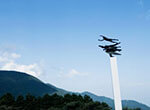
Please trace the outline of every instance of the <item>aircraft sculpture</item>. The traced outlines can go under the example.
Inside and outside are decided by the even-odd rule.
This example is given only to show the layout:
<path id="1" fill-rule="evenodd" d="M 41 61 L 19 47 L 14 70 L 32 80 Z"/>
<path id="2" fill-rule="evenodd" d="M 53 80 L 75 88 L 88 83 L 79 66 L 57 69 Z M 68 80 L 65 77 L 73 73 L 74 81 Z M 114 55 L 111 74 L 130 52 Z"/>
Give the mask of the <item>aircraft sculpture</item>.
<path id="1" fill-rule="evenodd" d="M 114 39 L 108 38 L 102 35 L 99 36 L 103 38 L 97 40 L 101 42 L 104 41 L 109 42 L 109 44 L 107 45 L 98 45 L 99 47 L 103 49 L 103 51 L 105 51 L 108 55 L 109 53 L 110 59 L 111 68 L 112 76 L 113 89 L 114 97 L 114 104 L 115 110 L 122 110 L 122 105 L 121 101 L 120 88 L 118 73 L 117 61 L 117 57 L 116 59 L 115 55 L 122 55 L 119 53 L 123 50 L 121 50 L 121 46 L 118 45 L 121 43 L 118 39 Z"/>
<path id="2" fill-rule="evenodd" d="M 104 45 L 106 46 L 99 45 L 99 47 L 103 48 L 103 50 L 109 49 L 112 48 L 118 49 L 116 48 L 121 48 L 119 45 L 118 47 L 116 46 L 120 44 L 120 42 L 118 43 L 116 43 L 112 45 Z"/>
<path id="3" fill-rule="evenodd" d="M 101 39 L 97 39 L 100 41 L 105 41 L 103 40 L 108 41 L 114 43 L 118 43 L 115 41 L 120 41 L 117 39 L 112 39 L 105 37 L 107 36 L 99 35 L 104 39 L 99 40 Z"/>
<path id="4" fill-rule="evenodd" d="M 115 44 L 102 46 L 103 45 L 99 45 L 99 47 L 103 49 L 106 53 L 108 53 L 110 57 L 113 57 L 113 55 L 122 55 L 120 53 L 116 53 L 122 51 L 120 48 L 121 48 L 121 46 L 117 46 L 122 42 L 115 42 L 120 40 L 116 39 L 111 39 L 106 37 L 102 35 L 100 35 L 103 39 L 102 40 L 98 39 L 98 41 L 107 41 L 112 43 L 116 43 Z"/>

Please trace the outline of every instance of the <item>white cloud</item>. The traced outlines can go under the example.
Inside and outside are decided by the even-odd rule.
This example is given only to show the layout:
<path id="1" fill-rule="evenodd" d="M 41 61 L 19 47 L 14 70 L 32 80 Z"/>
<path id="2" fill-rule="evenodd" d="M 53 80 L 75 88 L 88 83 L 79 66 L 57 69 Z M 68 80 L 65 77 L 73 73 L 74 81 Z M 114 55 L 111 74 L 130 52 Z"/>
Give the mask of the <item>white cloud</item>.
<path id="1" fill-rule="evenodd" d="M 81 75 L 80 74 L 77 70 L 73 69 L 66 75 L 70 77 Z"/>
<path id="2" fill-rule="evenodd" d="M 12 58 L 17 59 L 15 58 L 20 58 L 21 56 L 21 55 L 14 53 L 12 53 L 11 56 Z"/>
<path id="3" fill-rule="evenodd" d="M 17 59 L 21 57 L 21 55 L 13 52 L 14 53 L 1 51 L 0 54 L 0 70 L 13 70 L 27 73 L 36 77 L 37 77 L 42 74 L 42 70 L 40 66 L 40 64 L 36 63 L 31 64 L 27 65 L 17 63 L 16 60 Z"/>
<path id="4" fill-rule="evenodd" d="M 67 75 L 66 76 L 71 78 L 77 76 L 84 76 L 88 74 L 82 73 L 74 69 L 71 69 Z"/>

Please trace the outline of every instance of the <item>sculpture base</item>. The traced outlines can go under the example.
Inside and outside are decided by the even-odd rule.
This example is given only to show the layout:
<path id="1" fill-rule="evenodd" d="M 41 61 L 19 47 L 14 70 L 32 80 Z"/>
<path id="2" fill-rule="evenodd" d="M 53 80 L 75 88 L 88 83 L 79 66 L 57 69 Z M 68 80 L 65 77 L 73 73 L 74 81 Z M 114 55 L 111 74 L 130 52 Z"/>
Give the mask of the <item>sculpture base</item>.
<path id="1" fill-rule="evenodd" d="M 111 67 L 112 76 L 113 88 L 114 98 L 115 110 L 122 110 L 122 106 L 121 99 L 120 91 L 119 78 L 118 73 L 117 62 L 117 58 L 115 57 L 110 57 Z"/>

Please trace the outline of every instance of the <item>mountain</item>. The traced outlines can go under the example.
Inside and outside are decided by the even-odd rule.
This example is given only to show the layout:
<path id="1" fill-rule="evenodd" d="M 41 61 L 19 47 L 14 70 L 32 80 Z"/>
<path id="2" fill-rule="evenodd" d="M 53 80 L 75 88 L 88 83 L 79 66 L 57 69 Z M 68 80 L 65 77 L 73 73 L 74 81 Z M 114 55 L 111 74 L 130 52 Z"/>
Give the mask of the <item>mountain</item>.
<path id="1" fill-rule="evenodd" d="M 98 96 L 89 92 L 82 92 L 81 94 L 82 96 L 87 95 L 91 97 L 94 101 L 105 102 L 110 106 L 113 108 L 114 108 L 114 104 L 112 99 L 104 96 Z"/>
<path id="2" fill-rule="evenodd" d="M 24 95 L 25 95 L 29 93 L 36 96 L 40 96 L 46 94 L 46 93 L 51 94 L 57 91 L 56 89 L 52 87 L 47 85 L 38 79 L 32 76 L 25 73 L 13 71 L 0 71 L 0 96 L 8 92 L 14 95 L 14 96 L 21 95 L 19 94 Z"/>
<path id="3" fill-rule="evenodd" d="M 105 102 L 111 107 L 114 109 L 114 103 L 112 99 L 110 98 L 109 98 L 102 96 L 98 96 L 89 92 L 85 92 L 81 93 L 82 96 L 87 95 L 91 97 L 94 101 Z M 130 100 L 123 100 L 122 103 L 124 109 L 124 107 L 133 108 L 131 109 L 136 108 L 141 108 L 141 110 L 150 110 L 150 106 L 149 108 L 148 106 L 143 104 L 136 101 Z"/>
<path id="4" fill-rule="evenodd" d="M 59 95 L 65 96 L 64 95 L 66 94 L 70 94 L 74 92 L 67 91 L 63 89 L 59 88 L 58 88 L 55 86 L 48 83 L 46 84 L 50 87 L 51 87 L 57 91 L 53 93 L 55 93 Z"/>
<path id="5" fill-rule="evenodd" d="M 76 94 L 80 95 L 79 94 L 83 96 L 86 95 L 90 96 L 94 101 L 105 102 L 106 103 L 114 110 L 114 103 L 113 99 L 103 96 L 98 96 L 92 93 L 88 92 L 77 93 L 73 92 L 67 91 L 63 89 L 58 88 L 50 84 L 47 84 L 52 87 L 53 87 L 58 91 L 56 93 L 60 95 L 70 94 L 74 94 L 72 93 Z M 122 100 L 122 102 L 123 108 L 127 107 L 132 109 L 137 108 L 141 108 L 141 110 L 150 110 L 150 107 L 149 107 L 146 105 L 133 100 Z"/>
<path id="6" fill-rule="evenodd" d="M 43 82 L 36 78 L 32 76 L 25 73 L 13 71 L 0 71 L 0 96 L 2 96 L 4 94 L 9 92 L 15 96 L 21 95 L 25 95 L 29 93 L 32 95 L 37 96 L 41 96 L 47 93 L 49 94 L 53 94 L 56 93 L 60 95 L 64 95 L 68 93 L 70 94 L 74 93 L 77 94 L 81 94 L 82 96 L 87 95 L 91 97 L 94 101 L 106 102 L 107 104 L 113 108 L 114 108 L 113 100 L 110 98 L 109 98 L 102 96 L 98 96 L 89 92 L 77 93 L 64 90 L 65 89 L 58 88 L 50 84 L 43 83 Z M 134 108 L 141 108 L 143 110 L 150 110 L 150 108 L 147 106 L 138 102 L 131 100 L 123 100 L 122 103 L 123 103 L 123 107 Z"/>

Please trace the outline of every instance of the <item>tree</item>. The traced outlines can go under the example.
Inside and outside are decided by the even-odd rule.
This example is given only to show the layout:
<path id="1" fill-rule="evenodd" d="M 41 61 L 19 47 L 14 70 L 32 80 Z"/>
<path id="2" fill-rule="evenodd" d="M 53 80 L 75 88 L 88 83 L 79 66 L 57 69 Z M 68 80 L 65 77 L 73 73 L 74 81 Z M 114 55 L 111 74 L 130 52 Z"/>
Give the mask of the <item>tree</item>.
<path id="1" fill-rule="evenodd" d="M 68 103 L 64 106 L 64 110 L 82 110 L 83 105 L 84 106 L 81 102 L 77 101 L 75 101 L 73 102 Z"/>
<path id="2" fill-rule="evenodd" d="M 15 101 L 13 96 L 9 93 L 8 93 L 4 95 L 0 98 L 0 105 L 14 105 L 14 103 Z"/>
<path id="3" fill-rule="evenodd" d="M 84 102 L 87 103 L 93 101 L 88 95 L 85 95 L 84 98 Z"/>
<path id="4" fill-rule="evenodd" d="M 16 105 L 23 106 L 24 105 L 24 101 L 25 101 L 23 96 L 21 95 L 19 95 L 16 100 Z"/>
<path id="5" fill-rule="evenodd" d="M 122 109 L 125 110 L 142 110 L 139 108 L 131 109 L 127 107 L 126 107 Z"/>
<path id="6" fill-rule="evenodd" d="M 18 96 L 15 101 L 13 97 L 11 94 L 6 94 L 0 98 L 0 110 L 111 110 L 109 106 L 105 103 L 95 102 L 88 96 L 86 94 L 83 98 L 81 95 L 72 94 L 67 94 L 64 96 L 60 96 L 56 94 L 51 95 L 47 94 L 42 97 L 36 97 L 32 95 L 28 94 L 27 94 L 25 98 L 22 96 Z"/>
<path id="7" fill-rule="evenodd" d="M 27 110 L 37 110 L 36 101 L 37 103 L 37 101 L 35 97 L 29 94 L 27 94 L 25 100 L 25 104 L 24 109 Z"/>

